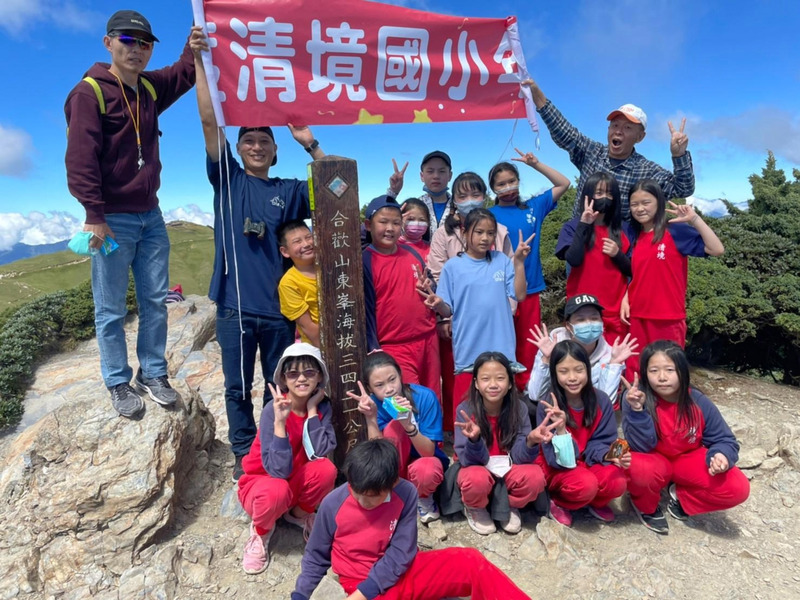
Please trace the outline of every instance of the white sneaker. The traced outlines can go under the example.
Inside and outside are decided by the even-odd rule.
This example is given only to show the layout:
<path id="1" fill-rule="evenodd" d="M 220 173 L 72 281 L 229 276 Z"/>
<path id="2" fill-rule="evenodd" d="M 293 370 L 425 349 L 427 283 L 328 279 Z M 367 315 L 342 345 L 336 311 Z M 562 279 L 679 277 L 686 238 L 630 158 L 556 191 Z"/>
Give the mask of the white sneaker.
<path id="1" fill-rule="evenodd" d="M 420 497 L 418 499 L 418 513 L 421 523 L 425 524 L 440 519 L 440 513 L 432 495 L 426 498 Z"/>
<path id="2" fill-rule="evenodd" d="M 315 521 L 316 513 L 309 513 L 302 517 L 296 517 L 289 511 L 282 515 L 285 521 L 302 529 L 304 540 L 307 542 L 311 533 Z"/>
<path id="3" fill-rule="evenodd" d="M 518 509 L 511 507 L 508 521 L 500 523 L 501 528 L 507 533 L 512 534 L 516 534 L 521 531 L 522 525 L 521 516 Z"/>
<path id="4" fill-rule="evenodd" d="M 496 527 L 488 511 L 484 508 L 473 508 L 464 506 L 464 513 L 467 519 L 469 525 L 472 530 L 481 535 L 488 535 L 496 531 Z"/>

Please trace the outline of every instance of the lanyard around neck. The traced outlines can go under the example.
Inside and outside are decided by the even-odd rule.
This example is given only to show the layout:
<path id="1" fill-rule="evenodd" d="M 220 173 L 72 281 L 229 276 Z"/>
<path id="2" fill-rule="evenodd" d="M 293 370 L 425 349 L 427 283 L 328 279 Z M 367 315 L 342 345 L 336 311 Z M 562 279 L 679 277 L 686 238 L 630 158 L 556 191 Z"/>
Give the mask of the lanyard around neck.
<path id="1" fill-rule="evenodd" d="M 142 147 L 140 133 L 140 117 L 139 108 L 140 108 L 138 79 L 137 77 L 136 93 L 136 104 L 137 108 L 136 115 L 134 115 L 123 86 L 121 79 L 116 74 L 112 72 L 112 75 L 116 78 L 129 113 L 131 118 L 136 136 L 137 143 L 138 159 L 137 165 L 140 170 L 145 165 L 142 155 Z"/>

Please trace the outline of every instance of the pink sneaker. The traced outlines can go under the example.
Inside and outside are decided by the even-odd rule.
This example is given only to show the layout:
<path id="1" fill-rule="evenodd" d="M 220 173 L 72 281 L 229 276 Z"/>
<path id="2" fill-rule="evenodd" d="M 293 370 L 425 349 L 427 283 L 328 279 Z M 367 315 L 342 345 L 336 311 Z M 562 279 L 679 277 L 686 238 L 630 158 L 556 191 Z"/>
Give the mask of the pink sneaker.
<path id="1" fill-rule="evenodd" d="M 251 521 L 250 528 L 250 536 L 244 548 L 243 559 L 242 563 L 244 572 L 248 574 L 258 574 L 265 571 L 270 561 L 270 557 L 268 549 L 269 542 L 275 529 L 274 525 L 268 533 L 263 536 L 257 534 L 254 524 Z"/>
<path id="2" fill-rule="evenodd" d="M 571 527 L 572 523 L 572 515 L 570 511 L 557 505 L 553 500 L 550 501 L 549 514 L 550 518 L 567 527 Z"/>
<path id="3" fill-rule="evenodd" d="M 609 506 L 597 507 L 589 506 L 588 509 L 589 514 L 601 521 L 606 523 L 610 523 L 615 520 L 615 516 L 613 512 Z"/>

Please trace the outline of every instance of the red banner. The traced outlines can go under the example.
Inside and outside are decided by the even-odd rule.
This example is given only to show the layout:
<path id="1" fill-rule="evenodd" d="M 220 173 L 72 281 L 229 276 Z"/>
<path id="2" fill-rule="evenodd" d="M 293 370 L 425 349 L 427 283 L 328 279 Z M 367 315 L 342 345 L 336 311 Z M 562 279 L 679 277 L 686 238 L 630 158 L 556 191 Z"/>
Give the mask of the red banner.
<path id="1" fill-rule="evenodd" d="M 246 2 L 231 0 L 193 0 L 196 23 L 205 23 L 212 50 L 205 63 L 219 122 L 228 125 L 284 124 L 309 125 L 434 122 L 517 118 L 534 115 L 529 99 L 521 95 L 519 81 L 527 75 L 514 19 L 493 19 L 446 16 L 362 0 L 254 0 Z"/>

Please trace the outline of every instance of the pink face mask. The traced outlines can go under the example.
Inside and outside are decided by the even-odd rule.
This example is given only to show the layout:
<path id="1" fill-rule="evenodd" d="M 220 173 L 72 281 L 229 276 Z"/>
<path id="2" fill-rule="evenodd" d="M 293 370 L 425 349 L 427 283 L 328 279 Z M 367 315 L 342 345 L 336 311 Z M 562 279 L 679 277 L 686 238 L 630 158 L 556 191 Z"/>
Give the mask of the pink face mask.
<path id="1" fill-rule="evenodd" d="M 407 221 L 404 226 L 404 237 L 410 241 L 420 241 L 428 229 L 428 224 L 423 221 Z"/>

